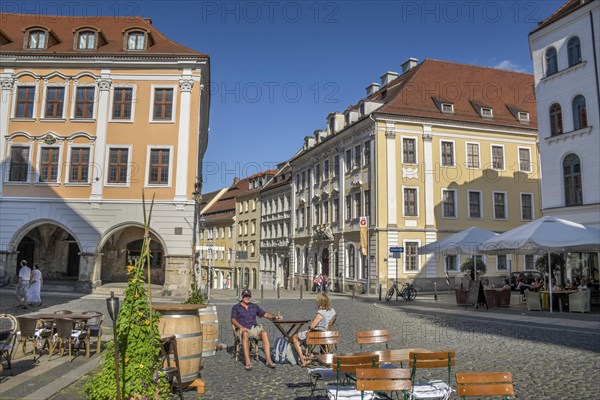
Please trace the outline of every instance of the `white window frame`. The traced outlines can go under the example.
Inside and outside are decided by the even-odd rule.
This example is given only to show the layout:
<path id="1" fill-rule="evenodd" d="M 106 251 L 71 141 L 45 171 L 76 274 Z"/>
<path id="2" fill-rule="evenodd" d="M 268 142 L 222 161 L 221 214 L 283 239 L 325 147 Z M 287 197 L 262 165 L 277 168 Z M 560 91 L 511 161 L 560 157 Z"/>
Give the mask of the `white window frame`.
<path id="1" fill-rule="evenodd" d="M 138 86 L 134 83 L 128 83 L 126 84 L 115 84 L 111 85 L 110 92 L 110 98 L 109 122 L 120 123 L 130 123 L 134 122 L 135 118 L 135 109 L 137 101 L 137 96 Z M 116 89 L 123 89 L 123 88 L 127 89 L 132 88 L 132 94 L 131 115 L 130 119 L 113 119 L 114 95 Z"/>
<path id="2" fill-rule="evenodd" d="M 139 52 L 144 51 L 148 49 L 149 41 L 149 37 L 148 32 L 142 29 L 139 29 L 133 28 L 125 32 L 125 37 L 124 50 L 127 51 L 137 51 Z M 144 47 L 140 49 L 136 48 L 129 48 L 129 37 L 133 34 L 142 34 L 144 38 L 143 46 Z"/>
<path id="3" fill-rule="evenodd" d="M 63 141 L 56 141 L 56 143 L 51 145 L 45 144 L 42 139 L 39 139 L 38 142 L 36 154 L 36 161 L 35 176 L 34 180 L 35 184 L 47 186 L 55 186 L 60 185 L 62 174 L 63 165 L 62 161 L 63 153 Z M 50 148 L 59 150 L 58 157 L 57 176 L 55 181 L 48 181 L 46 182 L 40 181 L 41 163 L 41 156 L 43 148 Z"/>
<path id="4" fill-rule="evenodd" d="M 535 200 L 534 193 L 530 192 L 520 192 L 519 194 L 520 210 L 520 217 L 521 221 L 528 222 L 532 221 L 536 219 L 535 210 Z M 532 212 L 531 219 L 524 219 L 523 216 L 523 206 L 522 195 L 530 195 L 531 197 L 531 210 Z"/>
<path id="5" fill-rule="evenodd" d="M 132 161 L 133 145 L 114 144 L 106 144 L 106 153 L 104 171 L 104 186 L 109 187 L 130 187 L 131 181 L 131 171 Z M 108 183 L 109 172 L 110 149 L 128 149 L 127 172 L 127 179 L 125 183 Z"/>
<path id="6" fill-rule="evenodd" d="M 419 161 L 419 146 L 418 148 L 419 143 L 417 139 L 417 137 L 411 136 L 407 136 L 401 135 L 400 140 L 400 149 L 401 153 L 402 161 L 403 164 L 412 165 L 418 165 Z M 406 139 L 413 140 L 415 144 L 415 161 L 414 163 L 408 162 L 404 159 L 404 139 Z"/>
<path id="7" fill-rule="evenodd" d="M 22 121 L 33 121 L 37 119 L 38 112 L 37 108 L 39 93 L 39 81 L 37 78 L 35 82 L 18 82 L 14 85 L 12 98 L 13 100 L 13 105 L 11 115 L 11 119 Z M 17 101 L 17 92 L 19 87 L 33 87 L 35 90 L 33 102 L 32 117 L 16 117 Z"/>
<path id="8" fill-rule="evenodd" d="M 422 268 L 422 264 L 421 255 L 417 254 L 417 261 L 418 269 L 413 271 L 414 270 L 407 270 L 406 267 L 406 252 L 402 253 L 402 263 L 403 273 L 406 274 L 416 274 L 420 273 Z M 406 243 L 411 242 L 417 243 L 417 249 L 422 246 L 421 245 L 421 240 L 419 239 L 403 239 L 403 246 L 405 250 L 407 248 Z"/>
<path id="9" fill-rule="evenodd" d="M 402 215 L 406 218 L 419 218 L 420 216 L 420 194 L 419 187 L 417 186 L 404 186 L 403 184 L 402 189 Z M 415 189 L 416 191 L 416 215 L 414 216 L 405 214 L 405 189 Z"/>
<path id="10" fill-rule="evenodd" d="M 67 160 L 66 165 L 65 184 L 69 186 L 87 186 L 91 185 L 92 176 L 91 176 L 93 161 L 93 151 L 94 147 L 93 144 L 84 144 L 74 143 L 70 140 L 67 147 Z M 90 152 L 89 160 L 88 165 L 88 178 L 87 182 L 70 182 L 70 173 L 72 153 L 72 148 L 88 148 Z"/>
<path id="11" fill-rule="evenodd" d="M 478 170 L 481 169 L 481 148 L 480 143 L 476 142 L 465 142 L 465 167 L 468 169 Z M 469 165 L 469 145 L 476 145 L 478 149 L 477 164 L 478 165 L 474 167 Z"/>
<path id="12" fill-rule="evenodd" d="M 519 146 L 517 147 L 518 165 L 518 171 L 521 172 L 531 173 L 532 171 L 532 166 L 533 162 L 531 157 L 532 153 L 531 148 L 523 146 Z M 520 151 L 522 150 L 527 150 L 529 153 L 529 170 L 522 170 L 521 167 L 521 155 Z"/>
<path id="13" fill-rule="evenodd" d="M 79 30 L 75 32 L 74 43 L 74 49 L 84 51 L 95 50 L 98 48 L 99 36 L 100 36 L 97 30 L 87 27 L 85 28 L 79 29 Z M 80 35 L 85 33 L 93 33 L 94 35 L 94 46 L 91 48 L 86 47 L 84 48 L 80 47 Z"/>
<path id="14" fill-rule="evenodd" d="M 31 184 L 34 173 L 31 167 L 32 163 L 33 156 L 32 145 L 32 140 L 27 143 L 15 142 L 9 141 L 8 146 L 8 152 L 6 156 L 4 183 L 8 185 L 27 185 Z M 28 160 L 27 160 L 29 167 L 27 174 L 27 179 L 24 181 L 9 181 L 10 175 L 11 157 L 12 151 L 12 147 L 26 147 L 29 149 Z"/>
<path id="15" fill-rule="evenodd" d="M 450 254 L 446 254 L 448 255 L 445 255 L 443 260 L 444 264 L 444 272 L 452 272 L 456 273 L 459 272 L 459 263 L 460 265 L 459 259 L 459 255 Z M 447 260 L 449 256 L 455 257 L 454 269 L 448 269 L 447 266 Z"/>
<path id="16" fill-rule="evenodd" d="M 440 166 L 444 168 L 449 168 L 456 167 L 457 164 L 456 159 L 456 144 L 454 140 L 449 140 L 443 139 L 445 140 L 440 140 L 439 144 L 440 158 Z M 443 154 L 443 143 L 451 143 L 452 145 L 452 165 L 444 165 Z"/>
<path id="17" fill-rule="evenodd" d="M 509 270 L 509 259 L 508 255 L 496 255 L 496 261 L 495 259 L 496 265 L 495 267 L 496 271 L 497 272 L 504 272 Z M 505 257 L 505 268 L 501 269 L 499 267 L 499 258 L 501 257 Z"/>
<path id="18" fill-rule="evenodd" d="M 493 219 L 496 220 L 500 220 L 504 221 L 509 219 L 508 208 L 508 193 L 505 191 L 493 191 L 492 194 L 492 205 Z M 504 205 L 505 217 L 503 218 L 498 218 L 496 215 L 495 202 L 495 198 L 494 198 L 497 193 L 505 194 L 504 195 Z"/>
<path id="19" fill-rule="evenodd" d="M 480 114 L 482 118 L 493 119 L 493 109 L 490 107 L 480 107 Z M 485 115 L 486 111 L 487 113 L 489 110 L 489 115 Z"/>
<path id="20" fill-rule="evenodd" d="M 440 107 L 440 111 L 445 114 L 454 114 L 454 104 L 452 103 L 445 102 L 441 102 Z M 450 107 L 450 110 L 445 110 L 446 105 Z"/>
<path id="21" fill-rule="evenodd" d="M 506 153 L 505 146 L 502 144 L 497 144 L 493 143 L 491 144 L 490 145 L 490 166 L 492 170 L 501 171 L 505 171 L 506 169 Z M 494 156 L 493 151 L 494 147 L 498 147 L 502 148 L 502 168 L 495 168 L 494 165 Z"/>
<path id="22" fill-rule="evenodd" d="M 97 118 L 97 113 L 98 109 L 97 105 L 97 101 L 99 98 L 99 88 L 95 82 L 81 83 L 75 80 L 71 94 L 71 110 L 69 116 L 69 120 L 75 122 L 95 122 Z M 77 98 L 77 90 L 81 87 L 94 87 L 94 104 L 92 116 L 93 117 L 89 118 L 75 117 L 76 104 Z"/>
<path id="23" fill-rule="evenodd" d="M 69 93 L 69 85 L 66 83 L 48 83 L 44 85 L 42 101 L 40 121 L 51 121 L 55 122 L 60 121 L 65 121 L 66 119 L 67 101 Z M 63 105 L 62 116 L 57 118 L 53 117 L 46 117 L 47 92 L 48 88 L 60 88 L 60 87 L 64 88 L 63 101 Z M 36 97 L 37 95 L 37 89 L 36 91 Z M 35 110 L 35 104 L 34 107 Z"/>
<path id="24" fill-rule="evenodd" d="M 483 192 L 480 190 L 468 190 L 467 193 L 467 197 L 466 201 L 467 205 L 467 218 L 473 220 L 480 220 L 484 219 L 483 195 Z M 470 208 L 470 193 L 478 193 L 479 195 L 480 213 L 480 217 L 471 217 Z"/>
<path id="25" fill-rule="evenodd" d="M 168 188 L 172 187 L 173 162 L 174 154 L 173 152 L 174 150 L 172 145 L 168 146 L 160 145 L 148 145 L 147 148 L 146 160 L 144 177 L 145 175 L 144 187 L 159 188 Z M 169 163 L 168 184 L 150 184 L 149 181 L 150 164 L 151 150 L 159 150 L 161 149 L 165 149 L 169 150 Z"/>
<path id="26" fill-rule="evenodd" d="M 457 219 L 459 218 L 458 211 L 458 194 L 456 189 L 445 188 L 441 188 L 441 200 L 440 202 L 442 214 L 442 218 L 445 219 Z M 444 192 L 452 192 L 453 194 L 454 200 L 453 205 L 454 203 L 454 216 L 446 216 L 444 212 Z"/>
<path id="27" fill-rule="evenodd" d="M 149 123 L 166 124 L 170 124 L 175 123 L 176 119 L 177 111 L 177 104 L 178 92 L 177 85 L 153 84 L 151 86 L 151 95 L 149 107 L 149 115 L 148 119 Z M 173 96 L 172 115 L 171 120 L 154 120 L 153 116 L 153 112 L 155 93 L 156 89 L 173 89 Z"/>
<path id="28" fill-rule="evenodd" d="M 518 111 L 517 114 L 519 121 L 524 122 L 530 122 L 530 116 L 529 112 Z"/>

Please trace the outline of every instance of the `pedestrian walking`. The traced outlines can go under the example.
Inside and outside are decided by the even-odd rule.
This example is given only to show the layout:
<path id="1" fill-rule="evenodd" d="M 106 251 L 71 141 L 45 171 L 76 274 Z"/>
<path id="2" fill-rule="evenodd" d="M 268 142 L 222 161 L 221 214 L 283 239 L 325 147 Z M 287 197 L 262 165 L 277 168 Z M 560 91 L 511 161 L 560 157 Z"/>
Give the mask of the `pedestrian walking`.
<path id="1" fill-rule="evenodd" d="M 30 278 L 28 293 L 27 298 L 28 304 L 40 306 L 42 304 L 41 295 L 41 289 L 43 285 L 43 277 L 38 264 L 34 264 L 33 270 L 31 272 L 31 280 Z"/>
<path id="2" fill-rule="evenodd" d="M 28 293 L 29 285 L 31 277 L 31 270 L 28 266 L 26 260 L 22 260 L 20 263 L 21 266 L 19 272 L 18 282 L 16 290 L 16 295 L 18 303 L 19 303 L 18 308 L 22 308 L 27 309 L 28 299 Z"/>

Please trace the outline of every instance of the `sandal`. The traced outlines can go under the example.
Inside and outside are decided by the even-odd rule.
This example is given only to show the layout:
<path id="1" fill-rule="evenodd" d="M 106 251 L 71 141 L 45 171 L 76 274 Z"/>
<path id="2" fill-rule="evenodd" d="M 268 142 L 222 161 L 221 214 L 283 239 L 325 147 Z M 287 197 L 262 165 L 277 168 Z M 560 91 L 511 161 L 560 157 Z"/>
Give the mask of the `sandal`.
<path id="1" fill-rule="evenodd" d="M 300 366 L 305 368 L 307 367 L 310 367 L 311 366 L 311 362 L 310 360 L 306 360 L 303 364 L 301 361 Z"/>
<path id="2" fill-rule="evenodd" d="M 245 365 L 245 369 L 248 371 L 252 369 L 253 368 L 252 364 L 248 364 L 250 365 Z"/>
<path id="3" fill-rule="evenodd" d="M 275 369 L 276 367 L 277 366 L 273 363 L 267 363 L 266 366 L 272 369 Z"/>

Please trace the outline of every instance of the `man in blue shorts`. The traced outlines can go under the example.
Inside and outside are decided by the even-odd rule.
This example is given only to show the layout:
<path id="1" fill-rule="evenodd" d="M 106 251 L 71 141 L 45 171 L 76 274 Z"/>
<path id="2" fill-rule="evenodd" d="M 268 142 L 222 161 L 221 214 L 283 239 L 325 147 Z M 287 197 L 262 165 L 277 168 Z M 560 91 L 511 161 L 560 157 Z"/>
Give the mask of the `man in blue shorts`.
<path id="1" fill-rule="evenodd" d="M 245 361 L 245 366 L 246 370 L 252 369 L 252 365 L 250 361 L 249 342 L 250 337 L 261 341 L 262 339 L 266 365 L 271 368 L 276 368 L 272 360 L 270 354 L 270 346 L 267 332 L 263 329 L 262 325 L 257 324 L 256 316 L 273 320 L 281 320 L 282 316 L 278 316 L 266 312 L 257 305 L 251 302 L 252 295 L 250 290 L 246 289 L 242 291 L 242 300 L 237 304 L 232 307 L 231 316 L 231 322 L 240 332 Z"/>

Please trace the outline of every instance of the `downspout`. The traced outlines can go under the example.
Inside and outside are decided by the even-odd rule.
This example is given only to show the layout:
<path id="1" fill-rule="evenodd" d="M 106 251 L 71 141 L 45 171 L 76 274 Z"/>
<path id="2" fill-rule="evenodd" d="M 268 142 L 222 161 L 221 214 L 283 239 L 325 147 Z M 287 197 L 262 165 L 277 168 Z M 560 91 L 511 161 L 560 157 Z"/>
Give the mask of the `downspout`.
<path id="1" fill-rule="evenodd" d="M 375 290 L 377 291 L 379 287 L 380 278 L 380 274 L 378 254 L 380 246 L 378 234 L 378 197 L 379 199 L 378 193 L 377 180 L 378 174 L 377 167 L 378 169 L 377 136 L 378 129 L 377 125 L 377 121 L 373 117 L 372 112 L 368 117 L 373 121 L 374 127 L 374 144 L 373 159 L 372 163 L 373 167 L 373 172 L 372 177 L 375 179 L 370 179 L 369 182 L 373 189 L 370 188 L 370 193 L 375 193 L 375 199 L 373 207 L 373 214 L 375 218 L 375 225 L 374 229 L 375 237 L 375 253 L 376 275 L 376 284 Z"/>

